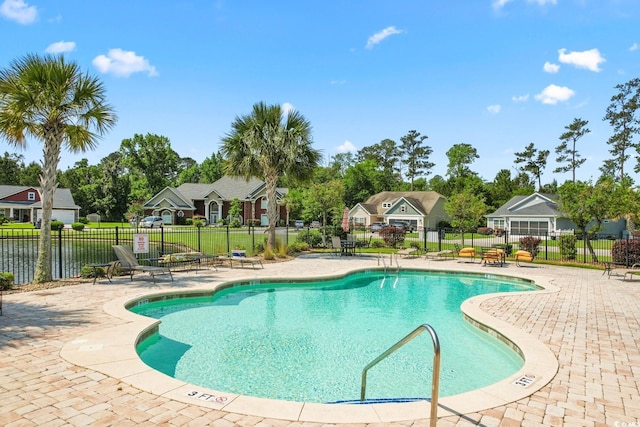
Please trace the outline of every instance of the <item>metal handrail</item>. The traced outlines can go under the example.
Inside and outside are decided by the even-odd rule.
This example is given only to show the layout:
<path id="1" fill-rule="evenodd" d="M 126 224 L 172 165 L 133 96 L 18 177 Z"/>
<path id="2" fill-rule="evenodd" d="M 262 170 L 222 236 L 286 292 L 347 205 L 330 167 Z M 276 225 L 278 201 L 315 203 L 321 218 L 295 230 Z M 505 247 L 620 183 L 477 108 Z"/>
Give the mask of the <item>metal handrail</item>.
<path id="1" fill-rule="evenodd" d="M 410 341 L 425 330 L 429 331 L 433 343 L 434 351 L 431 398 L 430 419 L 430 426 L 435 427 L 437 419 L 437 407 L 439 383 L 440 363 L 440 344 L 435 330 L 429 324 L 422 324 L 391 347 L 367 365 L 362 372 L 361 395 L 360 401 L 365 401 L 366 389 L 366 381 L 367 371 L 374 366 Z"/>

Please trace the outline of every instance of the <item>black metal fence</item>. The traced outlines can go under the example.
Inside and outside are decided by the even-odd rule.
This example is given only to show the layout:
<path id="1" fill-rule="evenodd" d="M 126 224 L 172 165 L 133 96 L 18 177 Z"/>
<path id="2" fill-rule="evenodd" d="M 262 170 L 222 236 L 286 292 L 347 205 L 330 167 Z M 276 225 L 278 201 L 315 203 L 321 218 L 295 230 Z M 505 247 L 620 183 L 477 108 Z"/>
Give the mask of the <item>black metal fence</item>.
<path id="1" fill-rule="evenodd" d="M 121 227 L 76 231 L 69 229 L 56 230 L 52 232 L 51 259 L 54 280 L 78 276 L 85 265 L 116 261 L 111 245 L 122 244 L 133 246 L 140 237 L 144 235 L 148 243 L 148 252 L 138 253 L 140 260 L 159 258 L 163 254 L 180 252 L 197 251 L 208 254 L 228 254 L 236 250 L 244 250 L 250 256 L 265 246 L 266 239 L 265 228 L 255 227 L 237 229 L 226 227 L 167 227 L 143 229 Z M 538 241 L 536 259 L 593 264 L 607 262 L 629 266 L 640 261 L 640 240 L 631 239 L 605 239 L 589 240 L 584 236 L 577 236 L 572 251 L 561 245 L 559 237 L 554 235 L 533 236 Z M 406 234 L 404 240 L 398 246 L 434 250 L 454 250 L 458 247 L 474 247 L 478 253 L 485 247 L 503 247 L 511 254 L 520 249 L 526 249 L 521 240 L 532 236 L 510 235 L 506 233 L 501 235 L 473 233 L 460 234 L 453 230 L 424 230 Z M 0 272 L 13 272 L 15 284 L 31 282 L 33 278 L 39 243 L 40 230 L 0 229 Z M 328 229 L 326 238 L 322 229 L 277 228 L 277 240 L 286 246 L 299 239 L 316 248 L 328 247 L 330 241 Z M 365 251 L 389 250 L 380 233 L 366 230 L 353 230 L 351 235 Z"/>

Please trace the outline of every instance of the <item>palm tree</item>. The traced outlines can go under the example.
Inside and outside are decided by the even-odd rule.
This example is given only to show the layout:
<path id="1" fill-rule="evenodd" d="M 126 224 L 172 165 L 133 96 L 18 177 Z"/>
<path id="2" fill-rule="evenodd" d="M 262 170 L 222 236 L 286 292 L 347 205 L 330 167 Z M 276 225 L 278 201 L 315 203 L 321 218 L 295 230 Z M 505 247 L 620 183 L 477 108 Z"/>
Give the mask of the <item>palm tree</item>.
<path id="1" fill-rule="evenodd" d="M 22 148 L 26 147 L 28 136 L 43 141 L 43 169 L 39 179 L 41 188 L 42 216 L 41 230 L 34 281 L 40 283 L 52 280 L 51 263 L 51 220 L 54 194 L 57 184 L 57 169 L 63 144 L 70 152 L 82 152 L 95 147 L 100 137 L 115 124 L 117 119 L 112 107 L 106 103 L 104 87 L 98 79 L 82 73 L 77 63 L 65 61 L 63 56 L 42 56 L 30 54 L 13 61 L 8 68 L 0 70 L 0 136 L 10 144 Z"/>
<path id="2" fill-rule="evenodd" d="M 285 113 L 279 105 L 269 105 L 261 102 L 254 105 L 251 114 L 236 118 L 232 124 L 232 130 L 222 140 L 221 152 L 226 160 L 225 173 L 234 176 L 241 176 L 247 179 L 253 177 L 264 178 L 266 187 L 268 226 L 267 248 L 273 249 L 275 245 L 275 229 L 278 213 L 278 206 L 276 202 L 276 191 L 278 179 L 285 175 L 297 180 L 306 180 L 310 178 L 321 157 L 321 152 L 311 147 L 311 125 L 301 114 L 294 110 Z"/>

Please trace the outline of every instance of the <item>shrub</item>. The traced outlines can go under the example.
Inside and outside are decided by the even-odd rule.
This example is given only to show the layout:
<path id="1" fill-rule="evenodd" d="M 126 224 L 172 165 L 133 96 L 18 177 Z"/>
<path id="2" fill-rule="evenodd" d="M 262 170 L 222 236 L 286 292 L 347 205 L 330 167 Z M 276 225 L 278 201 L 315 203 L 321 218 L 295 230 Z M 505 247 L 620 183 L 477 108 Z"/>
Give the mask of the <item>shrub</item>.
<path id="1" fill-rule="evenodd" d="M 520 244 L 520 249 L 530 252 L 534 258 L 537 256 L 539 250 L 539 246 L 541 239 L 536 237 L 530 236 L 526 236 L 519 239 Z"/>
<path id="2" fill-rule="evenodd" d="M 479 227 L 477 231 L 478 234 L 485 235 L 491 235 L 495 232 L 494 231 L 492 228 L 488 227 Z"/>
<path id="3" fill-rule="evenodd" d="M 264 259 L 267 260 L 274 260 L 275 258 L 273 251 L 267 248 L 267 249 L 264 250 Z"/>
<path id="4" fill-rule="evenodd" d="M 321 246 L 322 242 L 322 236 L 319 230 L 313 229 L 307 230 L 302 230 L 298 233 L 296 241 L 301 242 L 305 242 L 311 247 L 317 247 Z"/>
<path id="5" fill-rule="evenodd" d="M 386 227 L 379 231 L 379 235 L 383 240 L 386 246 L 390 246 L 396 248 L 399 243 L 402 247 L 405 239 L 405 231 L 397 227 L 390 226 Z"/>
<path id="6" fill-rule="evenodd" d="M 242 224 L 241 223 L 239 218 L 234 218 L 229 222 L 229 226 L 232 228 L 240 228 Z"/>
<path id="7" fill-rule="evenodd" d="M 378 240 L 374 240 L 370 242 L 370 247 L 375 248 L 383 248 L 385 245 L 383 241 Z"/>
<path id="8" fill-rule="evenodd" d="M 192 223 L 194 223 L 193 218 L 185 218 L 185 225 L 189 226 L 194 224 Z"/>
<path id="9" fill-rule="evenodd" d="M 0 289 L 4 290 L 8 290 L 12 288 L 14 277 L 13 273 L 9 272 L 3 272 L 5 273 L 0 273 Z"/>
<path id="10" fill-rule="evenodd" d="M 421 248 L 421 243 L 417 241 L 411 241 L 409 245 L 410 248 L 412 248 L 420 250 Z"/>
<path id="11" fill-rule="evenodd" d="M 73 222 L 71 226 L 73 230 L 78 231 L 83 231 L 85 227 L 85 224 L 81 222 Z"/>
<path id="12" fill-rule="evenodd" d="M 571 234 L 561 234 L 558 239 L 560 255 L 562 260 L 575 260 L 577 255 L 576 242 L 577 241 L 575 235 Z"/>
<path id="13" fill-rule="evenodd" d="M 80 272 L 80 276 L 83 278 L 93 278 L 94 276 L 99 278 L 104 277 L 105 277 L 106 273 L 103 267 L 96 267 L 95 269 L 92 267 L 87 266 L 83 266 Z"/>
<path id="14" fill-rule="evenodd" d="M 78 222 L 79 222 L 86 225 L 89 224 L 90 221 L 89 220 L 87 217 L 80 217 L 78 218 Z"/>
<path id="15" fill-rule="evenodd" d="M 613 243 L 611 250 L 611 255 L 613 263 L 632 265 L 636 263 L 640 263 L 640 240 L 620 240 Z"/>
<path id="16" fill-rule="evenodd" d="M 51 230 L 55 231 L 63 228 L 64 227 L 64 223 L 62 221 L 52 220 L 51 223 Z"/>

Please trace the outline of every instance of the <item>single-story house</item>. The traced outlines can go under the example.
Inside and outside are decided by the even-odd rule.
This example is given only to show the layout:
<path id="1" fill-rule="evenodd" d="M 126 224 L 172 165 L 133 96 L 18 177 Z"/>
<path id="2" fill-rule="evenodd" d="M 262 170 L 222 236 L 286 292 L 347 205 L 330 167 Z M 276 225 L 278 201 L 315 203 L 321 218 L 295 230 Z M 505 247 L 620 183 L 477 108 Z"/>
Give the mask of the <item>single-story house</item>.
<path id="1" fill-rule="evenodd" d="M 557 200 L 558 196 L 536 192 L 530 195 L 515 196 L 493 213 L 486 215 L 487 221 L 487 227 L 497 230 L 504 230 L 512 235 L 553 236 L 564 233 L 573 233 L 577 226 L 561 212 Z M 626 222 L 622 220 L 605 220 L 599 235 L 621 237 L 623 231 L 626 227 Z"/>
<path id="2" fill-rule="evenodd" d="M 40 187 L 5 185 L 0 185 L 0 214 L 15 221 L 24 223 L 29 222 L 35 223 L 37 220 L 42 218 L 42 212 L 41 191 Z M 69 189 L 61 188 L 56 188 L 54 195 L 52 218 L 67 224 L 71 224 L 77 221 L 79 217 L 80 206 L 76 205 Z"/>
<path id="3" fill-rule="evenodd" d="M 382 222 L 391 223 L 395 221 L 408 222 L 415 229 L 419 230 L 425 227 L 429 229 L 437 229 L 439 221 L 449 221 L 450 217 L 443 208 L 447 198 L 434 191 L 385 191 L 372 196 L 364 202 L 359 203 L 350 210 L 349 215 L 351 222 L 355 228 L 369 228 L 373 222 Z"/>
<path id="4" fill-rule="evenodd" d="M 166 187 L 146 202 L 144 206 L 145 215 L 154 215 L 161 216 L 166 224 L 184 224 L 187 218 L 204 218 L 208 223 L 213 224 L 220 220 L 228 217 L 232 201 L 237 198 L 242 202 L 241 222 L 246 225 L 251 219 L 262 225 L 268 225 L 266 187 L 265 182 L 254 177 L 247 181 L 243 178 L 224 176 L 215 182 L 207 184 L 201 183 L 185 183 L 176 188 Z M 276 201 L 279 205 L 279 218 L 286 219 L 286 208 L 280 204 L 281 199 L 289 190 L 285 188 L 278 188 L 276 194 Z"/>

